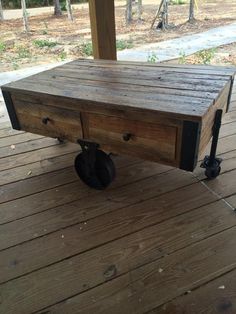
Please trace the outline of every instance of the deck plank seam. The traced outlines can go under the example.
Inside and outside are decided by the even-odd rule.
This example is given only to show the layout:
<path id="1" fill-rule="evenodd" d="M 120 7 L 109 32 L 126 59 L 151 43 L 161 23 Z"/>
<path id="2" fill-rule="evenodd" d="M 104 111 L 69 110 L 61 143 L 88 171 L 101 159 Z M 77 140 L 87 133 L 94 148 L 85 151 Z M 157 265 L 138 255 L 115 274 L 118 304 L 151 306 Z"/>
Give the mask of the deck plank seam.
<path id="1" fill-rule="evenodd" d="M 83 254 L 93 250 L 99 247 L 102 247 L 108 244 L 119 240 L 127 237 L 133 234 L 138 233 L 143 230 L 147 229 L 151 227 L 159 225 L 168 221 L 169 220 L 179 217 L 203 207 L 216 203 L 223 201 L 223 203 L 232 209 L 231 205 L 221 197 L 211 201 L 207 202 L 200 206 L 195 207 L 188 210 L 184 212 L 171 216 L 165 219 L 159 221 L 155 223 L 152 223 L 143 227 L 131 231 L 123 235 L 104 242 L 96 245 L 90 248 L 85 250 L 78 253 L 72 254 L 64 258 L 35 269 L 29 272 L 8 280 L 0 283 L 0 285 L 26 275 L 34 272 L 44 268 L 64 261 L 69 259 Z M 85 221 L 87 222 L 96 219 L 98 216 L 99 218 L 109 213 L 104 213 L 104 214 L 72 224 L 47 233 L 32 239 L 27 240 L 17 244 L 0 250 L 0 252 L 6 251 L 9 249 L 20 246 L 28 242 L 31 242 L 43 237 L 45 237 L 51 234 L 56 233 L 61 230 L 64 230 L 80 224 Z M 215 232 L 210 235 L 178 249 L 173 251 L 169 255 L 195 244 L 215 235 L 223 232 L 232 228 L 236 228 L 236 223 L 235 225 L 225 228 L 220 231 Z M 164 256 L 157 258 L 157 260 L 163 257 Z M 209 191 L 215 195 L 211 190 Z M 118 210 L 114 210 L 113 213 Z M 138 268 L 144 265 L 142 264 Z"/>
<path id="2" fill-rule="evenodd" d="M 236 225 L 226 228 L 218 232 L 216 232 L 210 235 L 205 238 L 198 240 L 197 240 L 191 244 L 182 247 L 176 250 L 174 250 L 170 253 L 167 255 L 169 256 L 181 251 L 185 250 L 186 248 L 194 246 L 201 242 L 203 242 L 209 239 L 225 232 L 231 229 L 235 229 Z M 115 279 L 119 278 L 128 274 L 130 277 L 130 272 L 134 271 L 140 268 L 144 267 L 157 261 L 162 259 L 165 255 L 164 255 L 144 263 L 117 275 L 108 281 L 117 280 Z M 38 310 L 31 313 L 38 313 L 43 310 L 51 307 L 75 296 L 85 293 L 98 287 L 108 282 L 107 280 L 97 284 L 90 288 L 76 294 L 74 294 L 60 301 Z M 230 265 L 228 269 L 223 273 L 218 275 L 218 277 L 222 276 L 229 272 L 236 270 L 236 265 Z M 204 284 L 206 284 L 212 280 L 208 281 L 194 286 L 194 287 L 198 288 Z M 45 268 L 49 267 L 55 264 L 56 263 L 53 263 L 49 265 L 36 270 L 35 271 Z M 79 255 L 77 254 L 74 255 L 66 258 L 61 261 L 67 260 L 73 257 Z M 101 246 L 106 245 L 113 242 L 113 240 L 102 245 Z M 164 303 L 162 305 L 169 302 L 172 299 L 168 300 Z M 18 277 L 8 281 L 8 282 L 17 279 Z M 34 271 L 33 271 L 27 274 L 27 275 L 33 273 Z M 0 283 L 0 286 L 5 284 Z M 182 295 L 182 293 L 177 297 L 177 298 Z M 24 277 L 25 275 L 20 276 L 20 277 Z M 134 284 L 133 280 L 131 283 Z M 214 277 L 213 281 L 216 278 Z M 114 241 L 118 240 L 120 239 L 117 239 Z M 96 248 L 99 247 L 98 245 Z"/>

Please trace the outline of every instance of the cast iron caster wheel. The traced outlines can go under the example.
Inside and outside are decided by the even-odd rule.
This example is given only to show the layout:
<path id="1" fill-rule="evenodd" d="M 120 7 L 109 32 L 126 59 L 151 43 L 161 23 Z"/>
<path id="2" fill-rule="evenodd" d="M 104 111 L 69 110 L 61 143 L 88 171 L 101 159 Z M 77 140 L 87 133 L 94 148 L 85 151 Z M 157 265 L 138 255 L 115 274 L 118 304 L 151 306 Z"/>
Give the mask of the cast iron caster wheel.
<path id="1" fill-rule="evenodd" d="M 93 156 L 94 160 L 92 163 L 89 159 L 89 152 L 85 151 L 81 152 L 75 159 L 75 168 L 78 175 L 83 182 L 90 187 L 98 190 L 102 190 L 108 187 L 115 178 L 115 167 L 113 162 L 109 155 L 102 151 L 97 149 L 94 153 L 95 156 Z"/>
<path id="2" fill-rule="evenodd" d="M 219 175 L 221 171 L 221 167 L 218 165 L 212 167 L 206 168 L 205 173 L 206 177 L 209 179 L 214 179 L 219 176 Z"/>
<path id="3" fill-rule="evenodd" d="M 221 165 L 222 159 L 220 158 L 215 158 L 211 164 L 210 163 L 210 157 L 206 155 L 201 165 L 201 167 L 206 169 L 205 172 L 206 177 L 209 179 L 213 179 L 217 177 L 220 173 L 221 172 L 221 168 L 220 163 Z"/>

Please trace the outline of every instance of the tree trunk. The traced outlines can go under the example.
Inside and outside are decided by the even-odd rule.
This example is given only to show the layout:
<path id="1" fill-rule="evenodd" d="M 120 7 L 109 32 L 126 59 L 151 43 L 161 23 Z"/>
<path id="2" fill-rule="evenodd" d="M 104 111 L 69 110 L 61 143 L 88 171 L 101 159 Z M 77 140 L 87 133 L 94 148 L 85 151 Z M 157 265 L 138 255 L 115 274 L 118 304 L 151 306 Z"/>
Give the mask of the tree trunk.
<path id="1" fill-rule="evenodd" d="M 191 23 L 193 23 L 195 19 L 194 14 L 194 12 L 195 0 L 190 0 L 189 13 L 189 20 L 187 20 Z"/>
<path id="2" fill-rule="evenodd" d="M 132 19 L 132 0 L 125 0 L 127 1 L 126 6 L 126 22 L 127 24 L 131 23 Z"/>
<path id="3" fill-rule="evenodd" d="M 2 4 L 1 0 L 0 1 L 0 21 L 3 21 L 4 20 L 3 11 Z"/>
<path id="4" fill-rule="evenodd" d="M 24 30 L 27 32 L 29 32 L 28 17 L 26 9 L 26 4 L 25 0 L 21 0 L 22 12 L 23 16 L 23 20 Z"/>
<path id="5" fill-rule="evenodd" d="M 142 12 L 143 14 L 142 7 L 142 0 L 138 0 L 138 20 L 142 20 Z"/>
<path id="6" fill-rule="evenodd" d="M 68 19 L 72 21 L 73 21 L 73 16 L 72 12 L 71 1 L 70 0 L 66 0 L 67 11 L 68 15 Z"/>
<path id="7" fill-rule="evenodd" d="M 61 16 L 62 14 L 61 8 L 60 5 L 60 1 L 58 0 L 54 0 L 54 15 L 57 16 Z"/>

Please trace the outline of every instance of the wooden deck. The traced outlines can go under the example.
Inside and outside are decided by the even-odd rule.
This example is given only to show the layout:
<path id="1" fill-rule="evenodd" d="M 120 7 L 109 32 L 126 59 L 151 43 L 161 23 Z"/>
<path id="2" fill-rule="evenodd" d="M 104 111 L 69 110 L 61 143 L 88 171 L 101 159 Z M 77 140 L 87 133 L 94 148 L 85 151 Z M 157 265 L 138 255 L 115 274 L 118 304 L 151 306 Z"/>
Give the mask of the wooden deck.
<path id="1" fill-rule="evenodd" d="M 234 88 L 230 112 L 225 117 L 218 149 L 219 155 L 224 158 L 221 175 L 215 181 L 205 181 L 202 169 L 197 168 L 194 175 L 171 167 L 120 156 L 114 157 L 117 168 L 117 178 L 110 188 L 104 191 L 91 190 L 79 181 L 72 166 L 74 158 L 78 152 L 78 145 L 66 143 L 59 146 L 55 140 L 32 134 L 14 131 L 7 125 L 0 125 L 0 314 L 16 314 L 39 313 L 43 314 L 112 313 L 166 313 L 170 314 L 179 313 L 236 313 L 236 216 L 234 210 L 236 206 L 236 88 Z"/>

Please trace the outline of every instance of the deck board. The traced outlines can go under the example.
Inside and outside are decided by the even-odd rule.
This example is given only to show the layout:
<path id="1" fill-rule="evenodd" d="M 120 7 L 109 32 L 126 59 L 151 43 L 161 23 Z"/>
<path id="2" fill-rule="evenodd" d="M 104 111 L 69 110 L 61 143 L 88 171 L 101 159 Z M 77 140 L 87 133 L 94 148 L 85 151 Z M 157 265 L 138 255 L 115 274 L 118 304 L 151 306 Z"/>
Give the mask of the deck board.
<path id="1" fill-rule="evenodd" d="M 18 133 L 10 129 L 8 124 L 0 125 L 0 278 L 0 313 L 71 313 L 148 313 L 152 314 L 193 313 L 234 313 L 236 307 L 234 278 L 236 269 L 235 241 L 236 235 L 236 216 L 233 210 L 236 206 L 236 104 L 235 99 L 236 89 L 234 87 L 231 102 L 231 111 L 225 116 L 219 142 L 219 154 L 223 159 L 221 175 L 214 181 L 205 180 L 201 169 L 197 168 L 194 175 L 173 168 L 123 156 L 113 156 L 117 169 L 117 180 L 105 191 L 94 191 L 83 185 L 78 179 L 72 167 L 73 159 L 78 147 L 73 144 L 59 144 L 54 140 L 36 136 L 28 133 Z M 198 68 L 200 74 L 207 75 L 207 70 Z M 186 67 L 186 72 L 191 71 L 191 67 Z M 226 289 L 219 289 L 223 284 Z"/>

